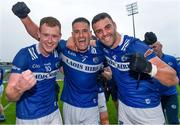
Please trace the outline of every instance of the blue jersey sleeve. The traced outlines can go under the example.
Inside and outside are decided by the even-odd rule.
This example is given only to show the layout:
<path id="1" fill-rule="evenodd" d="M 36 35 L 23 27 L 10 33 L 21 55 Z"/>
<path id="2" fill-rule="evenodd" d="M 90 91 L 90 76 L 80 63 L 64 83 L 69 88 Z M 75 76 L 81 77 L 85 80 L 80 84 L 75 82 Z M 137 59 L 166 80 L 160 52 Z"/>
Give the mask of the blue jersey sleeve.
<path id="1" fill-rule="evenodd" d="M 135 38 L 133 38 L 131 42 L 129 47 L 128 48 L 129 52 L 132 53 L 137 53 L 141 54 L 145 57 L 146 57 L 147 60 L 149 60 L 155 57 L 156 57 L 156 55 L 150 47 L 140 40 Z"/>
<path id="2" fill-rule="evenodd" d="M 58 53 L 62 52 L 62 50 L 66 48 L 66 43 L 68 42 L 64 40 L 60 40 L 58 43 L 57 50 Z"/>
<path id="3" fill-rule="evenodd" d="M 103 48 L 108 48 L 103 44 L 102 43 L 100 40 L 96 40 L 96 47 L 101 51 L 103 51 Z"/>
<path id="4" fill-rule="evenodd" d="M 169 65 L 176 70 L 177 73 L 178 69 L 178 64 L 176 58 L 172 56 L 169 57 L 171 57 L 172 65 L 173 66 Z"/>
<path id="5" fill-rule="evenodd" d="M 13 65 L 11 71 L 11 73 L 20 73 L 28 69 L 28 55 L 29 57 L 27 50 L 28 49 L 21 49 L 16 55 L 13 60 Z"/>

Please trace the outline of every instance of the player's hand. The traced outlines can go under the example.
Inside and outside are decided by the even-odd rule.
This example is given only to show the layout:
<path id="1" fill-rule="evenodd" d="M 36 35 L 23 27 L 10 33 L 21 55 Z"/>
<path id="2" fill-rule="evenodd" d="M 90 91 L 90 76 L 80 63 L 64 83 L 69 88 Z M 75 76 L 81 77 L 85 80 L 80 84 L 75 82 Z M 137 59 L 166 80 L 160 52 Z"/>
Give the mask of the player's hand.
<path id="1" fill-rule="evenodd" d="M 15 15 L 22 19 L 27 17 L 30 12 L 30 10 L 27 5 L 23 2 L 17 2 L 14 6 L 13 4 L 12 10 Z"/>
<path id="2" fill-rule="evenodd" d="M 140 73 L 150 73 L 152 70 L 152 64 L 147 60 L 146 59 L 143 55 L 136 53 L 134 54 L 126 55 L 127 59 L 130 63 L 129 66 L 130 70 Z"/>
<path id="3" fill-rule="evenodd" d="M 102 74 L 98 74 L 96 79 L 97 83 L 103 86 L 107 80 L 106 79 Z"/>
<path id="4" fill-rule="evenodd" d="M 102 74 L 107 80 L 111 80 L 112 78 L 112 72 L 109 66 L 108 67 L 104 67 L 103 70 Z"/>
<path id="5" fill-rule="evenodd" d="M 22 73 L 19 79 L 19 82 L 16 83 L 16 89 L 17 89 L 22 92 L 26 92 L 24 91 L 31 89 L 36 83 L 36 79 L 34 75 L 30 70 L 27 70 L 23 72 Z"/>
<path id="6" fill-rule="evenodd" d="M 109 122 L 108 115 L 107 111 L 103 112 L 100 112 L 100 119 L 101 125 L 109 125 Z"/>
<path id="7" fill-rule="evenodd" d="M 78 52 L 78 51 L 73 38 L 71 37 L 69 37 L 67 41 L 66 47 L 73 51 Z"/>

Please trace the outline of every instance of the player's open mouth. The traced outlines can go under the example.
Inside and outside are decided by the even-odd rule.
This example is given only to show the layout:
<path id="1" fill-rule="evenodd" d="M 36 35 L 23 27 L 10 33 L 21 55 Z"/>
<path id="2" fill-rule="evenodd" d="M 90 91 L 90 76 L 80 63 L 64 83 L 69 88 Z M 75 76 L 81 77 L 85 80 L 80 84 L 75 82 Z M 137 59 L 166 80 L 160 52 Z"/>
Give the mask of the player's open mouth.
<path id="1" fill-rule="evenodd" d="M 84 45 L 86 42 L 86 40 L 84 39 L 80 39 L 79 42 L 80 45 Z"/>

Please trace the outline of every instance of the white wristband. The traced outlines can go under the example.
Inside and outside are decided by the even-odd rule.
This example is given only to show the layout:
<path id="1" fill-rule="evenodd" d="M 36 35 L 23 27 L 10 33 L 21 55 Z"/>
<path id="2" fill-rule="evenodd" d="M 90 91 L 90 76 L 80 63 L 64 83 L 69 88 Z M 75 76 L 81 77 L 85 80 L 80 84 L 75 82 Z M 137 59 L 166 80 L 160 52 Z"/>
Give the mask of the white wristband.
<path id="1" fill-rule="evenodd" d="M 105 97 L 104 92 L 100 92 L 102 93 L 98 93 L 98 104 L 99 112 L 103 112 L 107 111 L 106 101 Z"/>
<path id="2" fill-rule="evenodd" d="M 157 66 L 153 64 L 152 65 L 152 69 L 150 73 L 147 73 L 152 77 L 154 77 L 157 73 Z"/>

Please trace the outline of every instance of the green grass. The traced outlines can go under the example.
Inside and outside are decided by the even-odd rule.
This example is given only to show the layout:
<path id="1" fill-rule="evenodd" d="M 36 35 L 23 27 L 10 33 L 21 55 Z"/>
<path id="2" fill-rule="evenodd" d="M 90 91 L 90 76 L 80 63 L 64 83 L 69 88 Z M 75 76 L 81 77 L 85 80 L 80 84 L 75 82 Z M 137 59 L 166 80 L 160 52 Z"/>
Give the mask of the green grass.
<path id="1" fill-rule="evenodd" d="M 0 125 L 3 124 L 1 125 L 10 124 L 15 124 L 15 103 L 11 103 L 7 109 L 5 110 L 6 120 L 5 122 L 0 122 Z M 117 123 L 116 120 L 117 122 L 117 117 L 115 113 L 113 112 L 117 112 L 115 110 L 114 104 L 110 98 L 110 101 L 107 103 L 108 107 L 110 107 L 110 108 L 108 108 L 112 110 L 108 110 L 110 123 L 114 123 L 113 124 Z M 9 103 L 5 97 L 5 96 L 3 93 L 2 103 L 4 107 L 8 105 L 6 104 L 10 104 Z M 60 96 L 61 91 L 62 93 L 63 83 L 61 82 L 59 82 L 60 87 L 60 91 L 59 96 Z M 62 105 L 63 105 L 62 101 L 59 100 L 59 106 L 62 113 Z M 6 85 L 5 83 L 4 85 Z"/>
<path id="2" fill-rule="evenodd" d="M 5 110 L 6 120 L 5 122 L 0 122 L 0 125 L 11 124 L 15 124 L 15 103 L 10 103 L 9 107 Z M 117 113 L 115 109 L 115 107 L 113 101 L 110 99 L 107 103 L 109 118 L 110 124 L 116 124 L 117 122 L 117 115 L 116 115 Z M 2 103 L 5 108 L 9 103 L 5 97 L 5 96 L 3 93 Z M 62 90 L 63 84 L 64 83 L 60 82 L 59 83 L 61 89 L 60 90 L 59 97 Z M 179 97 L 178 95 L 179 101 L 180 99 L 180 88 L 179 85 L 177 88 Z M 62 103 L 63 102 L 59 101 L 59 106 L 62 113 Z M 179 114 L 179 119 L 180 117 L 180 112 Z M 180 102 L 179 105 L 180 107 Z M 180 108 L 179 109 L 180 111 Z"/>

